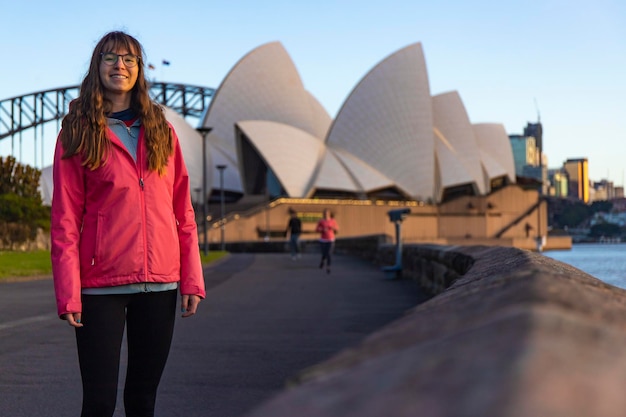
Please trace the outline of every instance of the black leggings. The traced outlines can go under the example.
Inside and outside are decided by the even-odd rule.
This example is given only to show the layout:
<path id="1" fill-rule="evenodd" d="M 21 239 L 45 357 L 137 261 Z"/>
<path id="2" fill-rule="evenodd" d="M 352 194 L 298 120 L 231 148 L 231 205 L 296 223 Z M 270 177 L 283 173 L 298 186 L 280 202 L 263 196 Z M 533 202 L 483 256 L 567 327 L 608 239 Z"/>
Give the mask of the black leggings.
<path id="1" fill-rule="evenodd" d="M 323 264 L 326 259 L 326 266 L 330 268 L 331 262 L 331 255 L 334 244 L 334 242 L 330 241 L 322 241 L 320 242 L 321 250 L 321 264 L 319 265 L 323 265 Z"/>
<path id="2" fill-rule="evenodd" d="M 83 398 L 82 417 L 111 417 L 115 411 L 121 348 L 125 324 L 127 325 L 128 360 L 124 394 L 125 416 L 130 417 L 146 417 L 154 415 L 157 388 L 170 350 L 176 311 L 177 290 L 160 292 L 112 295 L 82 295 L 83 306 L 82 321 L 84 327 L 76 329 L 76 335 L 83 390 Z"/>

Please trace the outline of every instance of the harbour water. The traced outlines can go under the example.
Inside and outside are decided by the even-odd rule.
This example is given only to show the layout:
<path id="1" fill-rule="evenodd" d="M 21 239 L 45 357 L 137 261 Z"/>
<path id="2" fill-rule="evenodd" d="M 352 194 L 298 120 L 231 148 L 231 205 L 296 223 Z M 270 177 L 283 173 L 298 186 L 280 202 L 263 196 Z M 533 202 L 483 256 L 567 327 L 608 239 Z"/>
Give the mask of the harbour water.
<path id="1" fill-rule="evenodd" d="M 573 266 L 603 281 L 621 288 L 626 288 L 626 243 L 614 244 L 574 244 L 571 250 L 555 251 L 547 251 L 543 253 L 544 255 Z"/>

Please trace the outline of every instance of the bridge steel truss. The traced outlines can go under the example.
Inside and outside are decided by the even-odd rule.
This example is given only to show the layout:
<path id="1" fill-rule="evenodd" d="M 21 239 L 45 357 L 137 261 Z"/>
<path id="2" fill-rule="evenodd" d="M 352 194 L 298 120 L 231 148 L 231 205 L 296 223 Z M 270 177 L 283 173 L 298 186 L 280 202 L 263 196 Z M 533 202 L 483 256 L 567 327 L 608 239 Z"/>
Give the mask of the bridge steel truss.
<path id="1" fill-rule="evenodd" d="M 21 145 L 22 133 L 32 129 L 36 149 L 37 135 L 37 127 L 41 125 L 41 134 L 43 138 L 43 125 L 56 121 L 58 130 L 60 126 L 60 122 L 67 112 L 69 104 L 79 93 L 79 86 L 71 86 L 36 92 L 21 96 L 0 100 L 0 141 L 6 138 L 19 136 Z M 183 84 L 162 82 L 152 82 L 150 86 L 150 93 L 155 101 L 174 110 L 186 118 L 193 118 L 199 120 L 205 113 L 215 92 L 213 88 Z"/>

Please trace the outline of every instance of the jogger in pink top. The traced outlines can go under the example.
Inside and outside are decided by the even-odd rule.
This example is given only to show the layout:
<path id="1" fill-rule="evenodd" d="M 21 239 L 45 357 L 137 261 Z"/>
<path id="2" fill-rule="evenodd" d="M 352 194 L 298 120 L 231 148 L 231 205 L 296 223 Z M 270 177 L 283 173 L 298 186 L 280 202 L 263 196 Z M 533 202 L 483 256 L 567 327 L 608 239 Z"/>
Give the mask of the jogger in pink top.
<path id="1" fill-rule="evenodd" d="M 326 264 L 326 272 L 330 274 L 331 259 L 331 255 L 335 239 L 335 235 L 338 231 L 338 226 L 329 209 L 324 209 L 323 214 L 323 218 L 319 220 L 316 229 L 316 231 L 320 233 L 321 256 L 320 269 L 324 269 L 324 264 Z"/>

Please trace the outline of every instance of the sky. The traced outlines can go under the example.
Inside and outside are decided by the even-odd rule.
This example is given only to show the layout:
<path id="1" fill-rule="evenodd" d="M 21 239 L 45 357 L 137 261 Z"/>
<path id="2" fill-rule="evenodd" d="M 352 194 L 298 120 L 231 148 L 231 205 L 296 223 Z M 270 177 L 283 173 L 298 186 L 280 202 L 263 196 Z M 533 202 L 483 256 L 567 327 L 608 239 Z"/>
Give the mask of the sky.
<path id="1" fill-rule="evenodd" d="M 267 42 L 280 41 L 289 53 L 305 86 L 334 118 L 356 84 L 383 59 L 406 46 L 420 41 L 424 51 L 432 95 L 455 90 L 460 94 L 472 123 L 502 123 L 509 134 L 521 134 L 527 123 L 541 121 L 544 131 L 544 150 L 550 168 L 558 168 L 569 158 L 588 158 L 591 180 L 607 179 L 624 186 L 626 163 L 626 2 L 622 0 L 515 0 L 496 2 L 489 0 L 384 0 L 251 1 L 173 0 L 84 2 L 80 0 L 8 1 L 0 12 L 0 49 L 4 54 L 0 68 L 0 100 L 44 90 L 80 84 L 85 75 L 93 48 L 103 35 L 112 30 L 124 30 L 137 38 L 144 46 L 147 61 L 155 66 L 151 76 L 158 81 L 217 87 L 235 64 L 246 54 Z M 0 140 L 0 155 L 10 155 L 9 139 Z M 52 151 L 44 151 L 43 163 L 51 163 Z M 24 162 L 33 164 L 29 151 L 24 151 Z M 43 138 L 53 148 L 55 136 Z"/>

